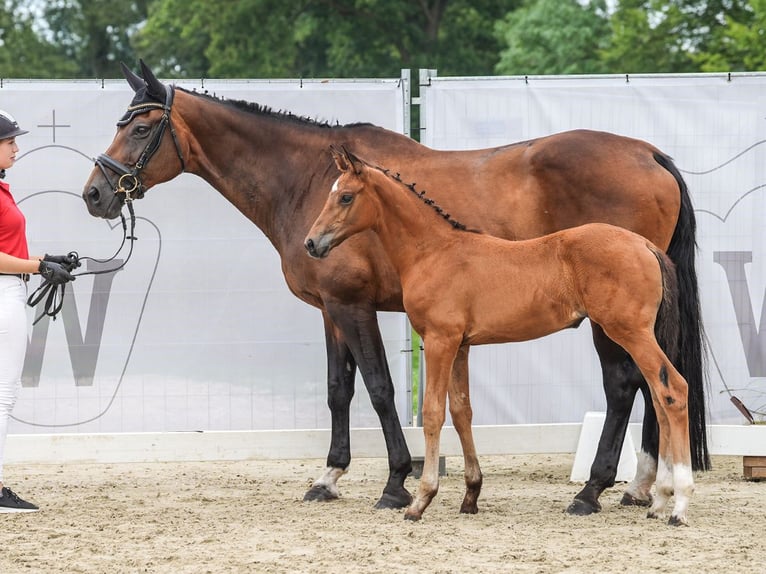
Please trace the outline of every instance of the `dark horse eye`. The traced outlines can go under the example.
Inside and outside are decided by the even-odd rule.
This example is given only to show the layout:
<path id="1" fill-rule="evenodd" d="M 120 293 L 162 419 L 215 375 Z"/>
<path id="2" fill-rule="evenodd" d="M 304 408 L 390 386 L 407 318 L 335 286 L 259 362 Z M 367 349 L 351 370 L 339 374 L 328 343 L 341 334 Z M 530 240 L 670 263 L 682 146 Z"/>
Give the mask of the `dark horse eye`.
<path id="1" fill-rule="evenodd" d="M 133 131 L 134 135 L 141 138 L 146 137 L 151 131 L 151 127 L 147 125 L 143 124 L 138 124 Z"/>
<path id="2" fill-rule="evenodd" d="M 340 200 L 341 205 L 346 205 L 351 204 L 354 198 L 353 194 L 348 193 L 346 194 L 341 195 Z"/>

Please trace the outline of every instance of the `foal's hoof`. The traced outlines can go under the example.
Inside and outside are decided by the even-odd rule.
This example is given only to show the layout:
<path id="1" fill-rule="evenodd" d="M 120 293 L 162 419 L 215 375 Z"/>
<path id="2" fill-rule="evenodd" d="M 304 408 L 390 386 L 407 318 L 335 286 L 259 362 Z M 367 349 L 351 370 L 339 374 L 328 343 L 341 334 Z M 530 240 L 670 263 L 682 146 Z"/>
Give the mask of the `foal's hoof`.
<path id="1" fill-rule="evenodd" d="M 303 500 L 304 502 L 313 501 L 319 501 L 321 502 L 334 500 L 338 499 L 338 494 L 331 492 L 325 485 L 313 485 L 305 494 Z"/>
<path id="2" fill-rule="evenodd" d="M 404 520 L 415 522 L 419 521 L 421 519 L 421 515 L 420 515 L 405 513 L 404 516 Z"/>
<path id="3" fill-rule="evenodd" d="M 650 495 L 649 500 L 643 499 L 639 499 L 627 492 L 625 492 L 621 500 L 620 504 L 623 506 L 633 506 L 646 507 L 650 507 L 653 501 Z"/>
<path id="4" fill-rule="evenodd" d="M 375 509 L 398 509 L 406 507 L 411 503 L 412 497 L 406 489 L 403 489 L 399 492 L 394 494 L 385 492 L 382 495 L 375 505 Z"/>
<path id="5" fill-rule="evenodd" d="M 668 521 L 668 524 L 672 526 L 686 526 L 688 527 L 689 525 L 686 519 L 684 518 L 679 517 L 675 516 L 671 516 Z"/>
<path id="6" fill-rule="evenodd" d="M 580 499 L 575 498 L 566 510 L 567 513 L 571 515 L 584 516 L 600 512 L 601 510 L 601 506 L 599 502 L 590 503 Z"/>

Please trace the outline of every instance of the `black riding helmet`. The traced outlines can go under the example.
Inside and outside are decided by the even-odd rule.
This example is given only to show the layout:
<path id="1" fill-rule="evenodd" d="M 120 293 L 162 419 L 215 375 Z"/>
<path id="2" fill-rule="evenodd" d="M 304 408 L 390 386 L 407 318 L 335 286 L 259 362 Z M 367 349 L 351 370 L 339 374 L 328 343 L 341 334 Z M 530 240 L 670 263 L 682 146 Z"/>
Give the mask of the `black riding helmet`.
<path id="1" fill-rule="evenodd" d="M 20 129 L 18 124 L 14 118 L 7 112 L 0 110 L 0 141 L 28 133 L 28 131 Z M 0 179 L 5 179 L 5 170 L 0 170 Z"/>
<path id="2" fill-rule="evenodd" d="M 28 131 L 20 129 L 16 120 L 7 112 L 3 110 L 0 110 L 0 140 L 8 139 L 28 133 Z"/>

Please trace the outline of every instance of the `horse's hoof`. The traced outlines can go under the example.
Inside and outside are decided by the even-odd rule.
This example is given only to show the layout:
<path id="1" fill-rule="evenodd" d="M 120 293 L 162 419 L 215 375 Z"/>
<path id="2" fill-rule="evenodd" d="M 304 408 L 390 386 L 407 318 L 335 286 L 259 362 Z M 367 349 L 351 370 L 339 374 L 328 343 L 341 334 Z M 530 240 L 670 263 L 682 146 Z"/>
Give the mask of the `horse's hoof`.
<path id="1" fill-rule="evenodd" d="M 589 503 L 580 499 L 575 498 L 566 510 L 567 513 L 571 515 L 584 516 L 600 512 L 601 510 L 601 504 L 597 501 L 594 503 Z"/>
<path id="2" fill-rule="evenodd" d="M 671 515 L 671 516 L 668 521 L 668 524 L 672 526 L 689 526 L 689 525 L 686 519 Z"/>
<path id="3" fill-rule="evenodd" d="M 319 501 L 321 502 L 334 500 L 338 499 L 338 495 L 332 492 L 324 485 L 313 485 L 305 494 L 303 500 L 304 502 L 315 501 Z"/>
<path id="4" fill-rule="evenodd" d="M 460 511 L 461 514 L 478 514 L 478 506 L 475 502 L 471 504 L 467 503 L 463 503 L 461 506 Z"/>
<path id="5" fill-rule="evenodd" d="M 637 498 L 629 493 L 625 492 L 621 500 L 620 504 L 623 506 L 632 506 L 647 507 L 651 506 L 653 501 L 651 497 L 647 500 Z"/>
<path id="6" fill-rule="evenodd" d="M 402 489 L 401 493 L 393 494 L 384 492 L 375 505 L 375 509 L 400 509 L 409 506 L 412 500 L 412 497 L 406 489 Z"/>
<path id="7" fill-rule="evenodd" d="M 405 513 L 404 516 L 404 520 L 416 522 L 420 520 L 421 519 L 421 515 L 420 515 Z"/>

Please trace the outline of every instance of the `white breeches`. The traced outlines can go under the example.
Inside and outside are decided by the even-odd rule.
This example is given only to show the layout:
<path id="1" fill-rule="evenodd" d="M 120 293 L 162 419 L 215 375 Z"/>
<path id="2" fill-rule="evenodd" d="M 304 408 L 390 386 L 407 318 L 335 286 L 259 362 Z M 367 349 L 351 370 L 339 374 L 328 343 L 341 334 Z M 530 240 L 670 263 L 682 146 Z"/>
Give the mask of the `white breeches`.
<path id="1" fill-rule="evenodd" d="M 28 339 L 27 330 L 26 299 L 26 286 L 19 277 L 0 275 L 0 484 L 3 480 L 3 466 L 9 419 L 17 398 L 21 384 L 21 378 Z"/>

